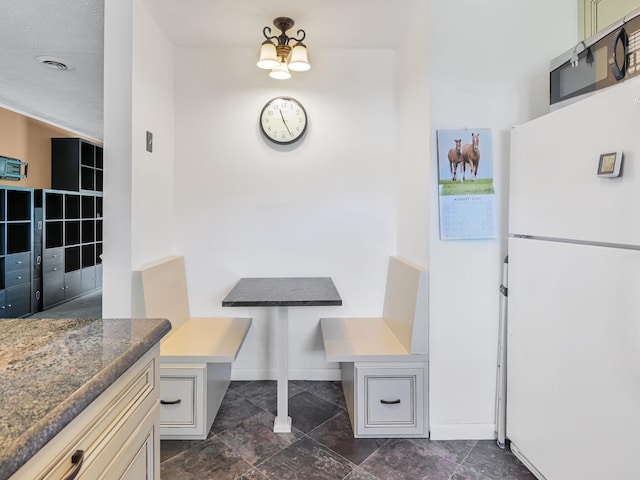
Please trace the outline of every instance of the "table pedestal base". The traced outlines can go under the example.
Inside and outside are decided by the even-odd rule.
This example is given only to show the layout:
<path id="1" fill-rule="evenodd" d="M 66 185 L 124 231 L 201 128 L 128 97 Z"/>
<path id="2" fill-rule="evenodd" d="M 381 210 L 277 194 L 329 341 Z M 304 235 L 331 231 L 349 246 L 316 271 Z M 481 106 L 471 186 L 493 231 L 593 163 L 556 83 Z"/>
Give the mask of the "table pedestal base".
<path id="1" fill-rule="evenodd" d="M 274 432 L 279 433 L 291 433 L 291 419 L 288 415 L 288 307 L 278 307 L 277 330 L 278 358 L 277 385 L 277 415 L 274 424 Z"/>

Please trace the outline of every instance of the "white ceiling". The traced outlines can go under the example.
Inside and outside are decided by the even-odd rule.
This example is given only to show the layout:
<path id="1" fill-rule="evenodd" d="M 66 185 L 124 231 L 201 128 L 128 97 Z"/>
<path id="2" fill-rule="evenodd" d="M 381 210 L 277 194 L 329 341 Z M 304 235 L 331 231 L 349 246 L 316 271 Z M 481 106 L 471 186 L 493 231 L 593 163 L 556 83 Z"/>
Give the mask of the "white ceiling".
<path id="1" fill-rule="evenodd" d="M 103 42 L 104 0 L 0 0 L 0 59 L 2 66 L 0 77 L 0 105 L 63 127 L 101 141 L 103 126 Z M 276 16 L 290 16 L 297 24 L 288 32 L 291 37 L 299 27 L 308 34 L 305 41 L 311 53 L 313 46 L 327 48 L 396 48 L 422 0 L 143 0 L 148 10 L 175 45 L 218 45 L 257 46 L 263 41 L 262 30 L 264 26 L 271 26 L 274 34 L 278 32 L 271 23 Z M 35 60 L 39 56 L 50 56 L 62 59 L 73 67 L 67 71 L 59 71 L 46 68 Z"/>

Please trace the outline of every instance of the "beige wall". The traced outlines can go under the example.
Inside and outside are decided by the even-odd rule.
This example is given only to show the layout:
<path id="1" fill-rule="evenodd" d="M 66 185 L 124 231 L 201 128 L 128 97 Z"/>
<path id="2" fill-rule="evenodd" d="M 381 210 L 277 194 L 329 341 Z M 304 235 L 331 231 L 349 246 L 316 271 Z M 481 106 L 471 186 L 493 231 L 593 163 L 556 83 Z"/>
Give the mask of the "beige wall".
<path id="1" fill-rule="evenodd" d="M 50 139 L 56 137 L 79 137 L 79 135 L 0 107 L 0 156 L 15 158 L 28 164 L 28 177 L 19 181 L 4 180 L 0 179 L 0 185 L 17 186 L 35 188 L 51 188 L 51 144 Z"/>

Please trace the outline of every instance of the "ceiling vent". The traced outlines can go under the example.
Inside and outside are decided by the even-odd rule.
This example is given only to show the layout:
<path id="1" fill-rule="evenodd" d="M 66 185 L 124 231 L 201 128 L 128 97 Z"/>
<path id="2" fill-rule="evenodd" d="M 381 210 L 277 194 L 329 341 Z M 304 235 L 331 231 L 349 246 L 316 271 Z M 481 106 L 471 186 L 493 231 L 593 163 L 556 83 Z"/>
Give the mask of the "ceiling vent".
<path id="1" fill-rule="evenodd" d="M 37 61 L 47 67 L 55 70 L 62 71 L 70 70 L 74 67 L 63 60 L 59 58 L 48 56 L 40 56 L 36 58 Z"/>

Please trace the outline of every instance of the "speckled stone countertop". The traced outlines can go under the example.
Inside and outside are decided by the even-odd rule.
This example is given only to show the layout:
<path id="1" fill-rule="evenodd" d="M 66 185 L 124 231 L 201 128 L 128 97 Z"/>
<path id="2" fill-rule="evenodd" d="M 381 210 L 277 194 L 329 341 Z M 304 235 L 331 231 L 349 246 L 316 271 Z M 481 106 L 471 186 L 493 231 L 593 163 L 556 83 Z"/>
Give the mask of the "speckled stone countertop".
<path id="1" fill-rule="evenodd" d="M 170 323 L 163 319 L 0 319 L 0 479 L 6 479 L 17 470 L 161 339 L 170 329 Z"/>

